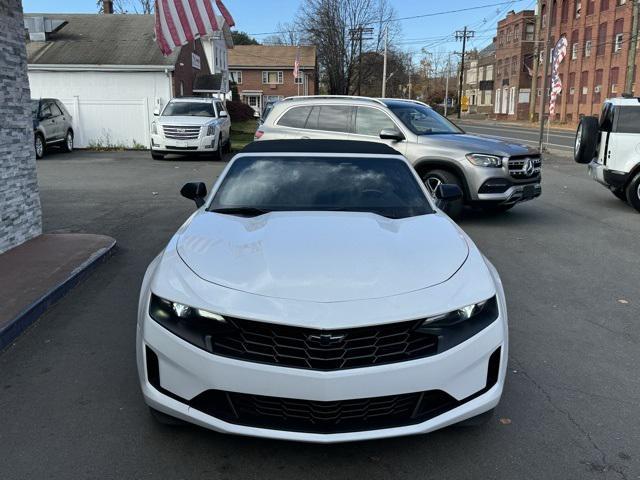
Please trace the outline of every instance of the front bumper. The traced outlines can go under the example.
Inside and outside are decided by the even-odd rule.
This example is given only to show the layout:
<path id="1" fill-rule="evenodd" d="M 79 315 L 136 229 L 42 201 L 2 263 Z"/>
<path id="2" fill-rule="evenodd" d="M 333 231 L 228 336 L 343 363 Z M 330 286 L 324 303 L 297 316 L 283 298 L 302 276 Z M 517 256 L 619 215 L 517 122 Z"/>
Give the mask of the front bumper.
<path id="1" fill-rule="evenodd" d="M 217 137 L 214 135 L 209 136 L 205 135 L 195 139 L 178 140 L 167 138 L 160 134 L 151 134 L 151 151 L 161 153 L 210 152 L 214 152 L 217 148 Z"/>
<path id="2" fill-rule="evenodd" d="M 476 202 L 488 202 L 496 204 L 503 204 L 507 205 L 534 199 L 541 195 L 541 188 L 540 179 L 527 183 L 512 183 L 510 180 L 501 178 L 491 179 L 485 181 L 480 187 Z"/>
<path id="3" fill-rule="evenodd" d="M 142 391 L 146 402 L 152 407 L 168 414 L 219 432 L 282 439 L 325 443 L 351 441 L 430 432 L 482 413 L 496 406 L 502 393 L 507 360 L 506 319 L 501 308 L 500 316 L 484 330 L 460 344 L 440 354 L 412 361 L 355 369 L 332 371 L 317 371 L 275 366 L 232 359 L 211 354 L 180 339 L 161 326 L 145 314 L 138 325 L 137 356 Z M 190 405 L 191 400 L 210 390 L 321 402 L 329 402 L 396 395 L 418 392 L 443 391 L 458 402 L 451 408 L 426 421 L 387 428 L 333 433 L 314 433 L 267 428 L 240 424 L 218 418 Z M 496 378 L 488 385 L 491 355 L 499 350 L 499 363 Z M 156 356 L 157 380 L 150 380 L 147 348 Z"/>

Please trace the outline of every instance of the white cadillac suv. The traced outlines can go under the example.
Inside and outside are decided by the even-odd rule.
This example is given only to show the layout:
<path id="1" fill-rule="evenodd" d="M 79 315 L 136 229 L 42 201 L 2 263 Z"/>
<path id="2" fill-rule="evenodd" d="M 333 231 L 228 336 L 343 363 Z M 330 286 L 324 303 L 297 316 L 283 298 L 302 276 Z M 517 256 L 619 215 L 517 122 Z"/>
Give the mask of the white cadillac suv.
<path id="1" fill-rule="evenodd" d="M 142 393 L 154 416 L 164 422 L 186 421 L 220 432 L 311 442 L 340 442 L 424 433 L 465 420 L 468 424 L 486 418 L 499 401 L 503 388 L 508 354 L 507 315 L 504 294 L 498 274 L 465 233 L 439 209 L 407 160 L 388 146 L 370 142 L 311 140 L 255 141 L 233 158 L 208 194 L 204 183 L 186 183 L 181 193 L 199 206 L 152 262 L 142 282 L 137 324 L 137 362 Z M 458 186 L 440 185 L 435 193 L 439 203 L 456 199 L 462 194 Z"/>
<path id="2" fill-rule="evenodd" d="M 160 113 L 159 109 L 153 113 L 156 117 L 151 126 L 151 154 L 153 159 L 162 159 L 168 153 L 186 154 L 204 154 L 213 155 L 217 160 L 222 160 L 223 152 L 230 151 L 230 131 L 231 121 L 222 101 L 213 98 L 195 97 L 182 97 L 171 99 Z"/>

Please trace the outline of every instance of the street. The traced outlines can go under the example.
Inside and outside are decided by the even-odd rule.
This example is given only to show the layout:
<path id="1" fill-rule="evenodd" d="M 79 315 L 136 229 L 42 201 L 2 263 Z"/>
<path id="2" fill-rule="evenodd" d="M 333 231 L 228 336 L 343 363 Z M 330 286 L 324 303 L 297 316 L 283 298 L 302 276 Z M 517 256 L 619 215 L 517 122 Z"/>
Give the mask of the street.
<path id="1" fill-rule="evenodd" d="M 529 128 L 517 125 L 495 124 L 486 121 L 460 120 L 454 118 L 451 120 L 469 133 L 496 137 L 506 141 L 522 143 L 531 146 L 537 147 L 539 142 L 539 132 L 536 124 L 534 128 Z M 550 129 L 548 136 L 545 128 L 544 135 L 544 143 L 551 152 L 563 156 L 568 156 L 572 155 L 575 138 L 575 130 Z"/>
<path id="2" fill-rule="evenodd" d="M 225 164 L 208 160 L 171 158 L 154 162 L 145 151 L 95 153 L 78 151 L 71 154 L 53 153 L 37 163 L 45 232 L 92 232 L 114 236 L 119 244 L 111 258 L 44 315 L 15 344 L 0 353 L 0 478 L 6 480 L 51 478 L 78 479 L 226 479 L 230 478 L 325 479 L 455 478 L 464 479 L 640 479 L 640 375 L 640 328 L 637 323 L 640 301 L 640 215 L 589 178 L 585 168 L 562 156 L 544 158 L 542 196 L 499 216 L 469 211 L 460 224 L 501 273 L 508 301 L 510 326 L 510 360 L 505 392 L 492 420 L 485 426 L 471 429 L 449 428 L 423 436 L 326 446 L 227 436 L 195 427 L 171 429 L 153 422 L 139 390 L 135 358 L 136 308 L 144 269 L 193 210 L 194 204 L 180 196 L 179 189 L 186 181 L 203 180 L 210 187 Z M 535 143 L 536 131 L 460 123 L 468 131 Z M 571 149 L 573 133 L 551 133 L 552 143 Z"/>

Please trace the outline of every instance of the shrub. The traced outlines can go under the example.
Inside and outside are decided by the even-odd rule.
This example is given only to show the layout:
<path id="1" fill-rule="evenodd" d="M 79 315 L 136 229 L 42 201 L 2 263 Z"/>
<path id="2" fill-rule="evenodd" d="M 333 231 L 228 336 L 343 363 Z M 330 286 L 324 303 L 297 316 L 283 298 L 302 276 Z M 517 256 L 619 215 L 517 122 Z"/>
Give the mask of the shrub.
<path id="1" fill-rule="evenodd" d="M 226 104 L 227 110 L 232 122 L 241 122 L 255 118 L 254 117 L 254 110 L 248 105 L 242 102 L 236 101 L 227 101 Z"/>

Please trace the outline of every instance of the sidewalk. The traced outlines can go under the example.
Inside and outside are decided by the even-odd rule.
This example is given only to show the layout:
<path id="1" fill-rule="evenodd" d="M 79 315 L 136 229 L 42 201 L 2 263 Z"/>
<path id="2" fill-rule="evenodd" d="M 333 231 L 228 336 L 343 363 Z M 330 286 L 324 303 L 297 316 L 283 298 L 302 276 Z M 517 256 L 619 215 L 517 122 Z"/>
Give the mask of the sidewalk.
<path id="1" fill-rule="evenodd" d="M 92 269 L 111 252 L 116 243 L 113 238 L 100 235 L 78 234 L 43 234 L 20 245 L 0 255 L 0 351 L 12 342 L 50 307 L 90 273 Z"/>
<path id="2" fill-rule="evenodd" d="M 478 124 L 495 126 L 514 127 L 529 129 L 535 131 L 539 131 L 539 124 L 526 121 L 502 121 L 490 119 L 468 118 L 464 116 L 459 121 L 472 124 Z M 552 124 L 550 129 L 552 132 L 563 133 L 569 133 L 574 134 L 577 128 L 577 125 L 565 124 Z M 458 120 L 455 115 L 448 115 L 448 119 L 454 121 Z M 546 124 L 545 126 L 545 133 L 546 131 Z"/>

